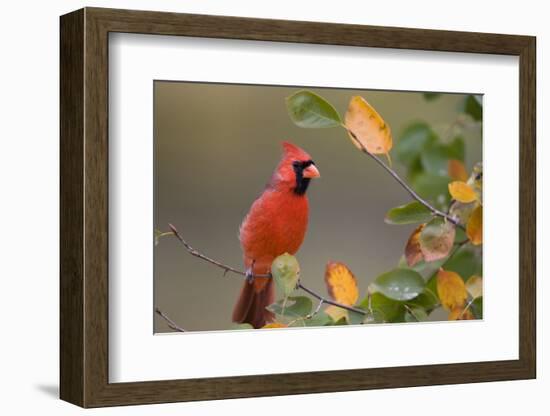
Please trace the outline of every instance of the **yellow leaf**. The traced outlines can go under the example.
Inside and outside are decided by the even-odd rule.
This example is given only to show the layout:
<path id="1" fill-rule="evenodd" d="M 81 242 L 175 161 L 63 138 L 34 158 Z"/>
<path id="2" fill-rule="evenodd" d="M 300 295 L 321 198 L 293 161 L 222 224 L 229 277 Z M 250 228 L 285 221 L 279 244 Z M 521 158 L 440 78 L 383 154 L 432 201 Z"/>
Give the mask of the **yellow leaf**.
<path id="1" fill-rule="evenodd" d="M 263 326 L 262 329 L 277 328 L 284 328 L 289 327 L 285 324 L 277 322 L 272 322 L 274 323 L 269 323 Z"/>
<path id="2" fill-rule="evenodd" d="M 463 203 L 469 203 L 475 201 L 477 198 L 476 192 L 466 183 L 461 181 L 455 181 L 448 184 L 449 191 L 452 197 L 456 200 Z"/>
<path id="3" fill-rule="evenodd" d="M 389 126 L 369 103 L 363 97 L 355 96 L 351 98 L 345 117 L 345 125 L 348 130 L 352 132 L 356 139 L 372 154 L 387 154 L 391 149 L 393 144 L 391 130 Z M 352 138 L 352 142 L 361 150 L 361 146 Z"/>
<path id="4" fill-rule="evenodd" d="M 453 309 L 452 309 L 449 314 L 448 316 L 448 320 L 474 320 L 475 318 L 473 314 L 470 310 L 469 308 L 465 309 L 462 308 L 464 307 L 457 307 Z"/>
<path id="5" fill-rule="evenodd" d="M 349 321 L 349 316 L 348 311 L 342 308 L 332 305 L 331 305 L 326 308 L 324 312 L 332 318 L 334 322 L 336 322 L 343 318 L 345 318 L 348 323 Z"/>
<path id="6" fill-rule="evenodd" d="M 411 235 L 408 240 L 405 248 L 405 256 L 408 266 L 411 267 L 419 262 L 424 259 L 422 252 L 420 242 L 420 235 L 422 231 L 426 224 L 422 224 L 416 228 Z"/>
<path id="7" fill-rule="evenodd" d="M 348 268 L 345 264 L 338 262 L 329 262 L 326 267 L 325 276 L 325 280 L 329 294 L 337 302 L 347 305 L 354 305 L 359 296 L 359 292 L 356 279 L 352 272 Z"/>
<path id="8" fill-rule="evenodd" d="M 475 299 L 482 296 L 482 292 L 483 286 L 482 281 L 482 277 L 475 275 L 473 275 L 465 282 L 466 288 L 471 297 Z"/>
<path id="9" fill-rule="evenodd" d="M 483 215 L 482 212 L 482 206 L 480 205 L 475 208 L 470 217 L 467 224 L 466 229 L 466 233 L 468 237 L 473 245 L 478 245 L 482 244 L 482 229 L 483 231 L 482 220 Z"/>
<path id="10" fill-rule="evenodd" d="M 457 181 L 462 181 L 464 182 L 468 180 L 468 174 L 464 165 L 460 160 L 454 159 L 450 159 L 448 162 L 448 174 L 451 179 Z"/>
<path id="11" fill-rule="evenodd" d="M 450 310 L 464 306 L 467 296 L 466 288 L 463 280 L 457 273 L 450 271 L 446 271 L 441 268 L 437 275 L 437 290 L 441 303 L 445 309 Z"/>

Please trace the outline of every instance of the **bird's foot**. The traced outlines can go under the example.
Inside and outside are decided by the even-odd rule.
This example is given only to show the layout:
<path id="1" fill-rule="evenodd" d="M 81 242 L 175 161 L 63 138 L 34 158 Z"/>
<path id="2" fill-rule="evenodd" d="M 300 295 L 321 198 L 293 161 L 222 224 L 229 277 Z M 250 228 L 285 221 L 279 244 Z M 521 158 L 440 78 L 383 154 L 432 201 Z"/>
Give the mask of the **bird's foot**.
<path id="1" fill-rule="evenodd" d="M 248 268 L 247 268 L 245 272 L 245 277 L 248 283 L 251 284 L 253 283 L 254 279 L 254 273 L 252 267 Z"/>

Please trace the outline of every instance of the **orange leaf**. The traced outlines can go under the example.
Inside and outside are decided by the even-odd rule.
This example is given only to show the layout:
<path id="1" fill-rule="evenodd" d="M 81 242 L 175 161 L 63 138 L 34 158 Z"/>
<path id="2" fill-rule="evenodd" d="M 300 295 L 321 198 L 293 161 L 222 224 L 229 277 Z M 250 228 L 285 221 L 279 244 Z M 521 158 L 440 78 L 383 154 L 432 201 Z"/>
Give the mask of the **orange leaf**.
<path id="1" fill-rule="evenodd" d="M 372 154 L 388 154 L 393 145 L 391 130 L 389 126 L 369 103 L 363 97 L 355 96 L 351 98 L 345 117 L 345 125 L 353 134 L 358 141 Z M 357 147 L 361 148 L 352 137 L 352 140 Z"/>
<path id="2" fill-rule="evenodd" d="M 467 298 L 467 293 L 464 281 L 462 279 L 456 272 L 446 271 L 441 268 L 437 275 L 437 290 L 441 303 L 445 309 L 450 310 L 457 308 L 463 307 Z"/>
<path id="3" fill-rule="evenodd" d="M 472 213 L 468 221 L 466 228 L 466 233 L 468 237 L 473 245 L 478 245 L 482 244 L 482 229 L 483 231 L 482 220 L 483 215 L 482 212 L 482 205 L 476 207 Z"/>
<path id="4" fill-rule="evenodd" d="M 345 264 L 338 262 L 329 262 L 326 267 L 325 276 L 325 280 L 329 294 L 337 302 L 347 305 L 354 305 L 359 296 L 359 292 L 356 278 Z"/>
<path id="5" fill-rule="evenodd" d="M 274 323 L 269 323 L 263 326 L 262 329 L 277 328 L 285 328 L 289 327 L 285 324 L 277 322 L 272 322 Z"/>
<path id="6" fill-rule="evenodd" d="M 457 181 L 461 181 L 466 182 L 468 178 L 468 174 L 464 165 L 460 160 L 454 159 L 450 159 L 448 162 L 448 174 L 451 179 Z"/>
<path id="7" fill-rule="evenodd" d="M 411 267 L 419 262 L 424 259 L 422 252 L 420 244 L 420 235 L 422 230 L 426 224 L 422 224 L 416 228 L 411 235 L 408 240 L 405 248 L 405 256 L 408 266 Z"/>
<path id="8" fill-rule="evenodd" d="M 460 181 L 454 181 L 449 184 L 448 187 L 450 193 L 453 198 L 458 201 L 464 203 L 469 203 L 474 201 L 478 198 L 475 192 L 467 183 Z"/>
<path id="9" fill-rule="evenodd" d="M 474 320 L 475 318 L 473 314 L 470 310 L 469 308 L 465 309 L 462 308 L 464 307 L 456 307 L 451 310 L 448 316 L 448 320 Z"/>

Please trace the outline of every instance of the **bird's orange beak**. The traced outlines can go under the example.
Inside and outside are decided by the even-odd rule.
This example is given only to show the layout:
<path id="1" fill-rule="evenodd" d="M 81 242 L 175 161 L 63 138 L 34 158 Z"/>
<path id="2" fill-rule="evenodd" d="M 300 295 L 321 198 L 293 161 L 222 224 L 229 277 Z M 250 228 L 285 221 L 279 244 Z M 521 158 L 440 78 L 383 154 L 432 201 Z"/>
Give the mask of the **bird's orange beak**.
<path id="1" fill-rule="evenodd" d="M 306 178 L 316 178 L 320 177 L 320 173 L 316 166 L 313 163 L 303 170 L 303 177 Z"/>

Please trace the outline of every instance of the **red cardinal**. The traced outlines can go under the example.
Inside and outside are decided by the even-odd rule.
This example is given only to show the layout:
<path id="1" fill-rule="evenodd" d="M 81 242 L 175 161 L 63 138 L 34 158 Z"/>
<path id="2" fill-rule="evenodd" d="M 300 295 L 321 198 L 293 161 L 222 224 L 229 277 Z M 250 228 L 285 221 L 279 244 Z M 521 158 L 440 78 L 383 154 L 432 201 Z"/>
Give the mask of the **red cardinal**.
<path id="1" fill-rule="evenodd" d="M 283 157 L 262 194 L 254 202 L 240 227 L 239 236 L 244 256 L 244 264 L 249 275 L 270 273 L 273 260 L 278 256 L 285 253 L 295 254 L 303 242 L 307 228 L 309 208 L 307 196 L 305 194 L 311 179 L 321 176 L 312 159 L 304 150 L 288 142 L 283 142 Z M 233 312 L 233 321 L 241 323 L 249 323 L 256 329 L 273 320 L 273 314 L 265 308 L 274 302 L 275 293 L 272 278 L 246 278 Z"/>

